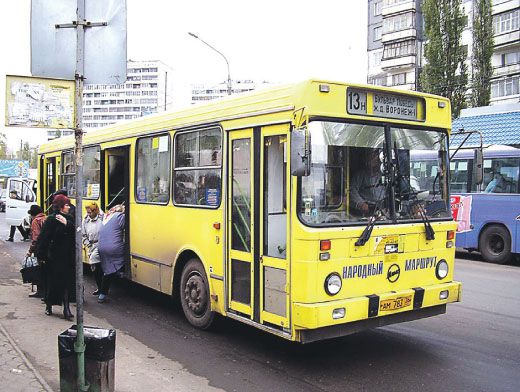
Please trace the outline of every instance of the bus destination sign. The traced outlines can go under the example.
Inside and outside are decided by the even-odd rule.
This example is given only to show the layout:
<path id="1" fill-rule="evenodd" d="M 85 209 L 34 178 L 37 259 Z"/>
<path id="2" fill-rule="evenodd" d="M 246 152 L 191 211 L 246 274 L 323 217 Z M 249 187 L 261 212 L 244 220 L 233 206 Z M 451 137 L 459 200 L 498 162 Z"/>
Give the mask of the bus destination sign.
<path id="1" fill-rule="evenodd" d="M 419 119 L 418 112 L 418 98 L 396 94 L 383 93 L 374 91 L 368 91 L 348 88 L 347 93 L 347 111 L 349 114 L 364 115 L 379 117 L 416 121 Z"/>

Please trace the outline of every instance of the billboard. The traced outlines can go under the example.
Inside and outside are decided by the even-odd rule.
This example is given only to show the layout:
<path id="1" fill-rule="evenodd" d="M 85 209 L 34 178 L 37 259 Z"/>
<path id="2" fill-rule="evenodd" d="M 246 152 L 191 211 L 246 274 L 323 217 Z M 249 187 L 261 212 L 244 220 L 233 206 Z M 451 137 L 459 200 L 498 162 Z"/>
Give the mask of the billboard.
<path id="1" fill-rule="evenodd" d="M 29 162 L 20 160 L 0 160 L 0 177 L 27 177 L 29 173 Z"/>
<path id="2" fill-rule="evenodd" d="M 48 128 L 74 128 L 74 112 L 75 81 L 8 75 L 6 77 L 6 92 L 5 125 L 10 126 Z"/>

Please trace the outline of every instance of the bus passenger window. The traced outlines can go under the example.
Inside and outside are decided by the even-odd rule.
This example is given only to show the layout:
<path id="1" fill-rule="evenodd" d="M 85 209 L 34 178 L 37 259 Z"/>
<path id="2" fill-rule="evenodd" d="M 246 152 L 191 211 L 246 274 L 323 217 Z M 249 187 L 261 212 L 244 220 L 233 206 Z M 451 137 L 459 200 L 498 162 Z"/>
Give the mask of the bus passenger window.
<path id="1" fill-rule="evenodd" d="M 174 204 L 215 207 L 220 206 L 221 190 L 221 145 L 222 141 L 221 132 L 217 127 L 213 129 L 181 133 L 177 134 L 175 138 L 174 196 Z"/>
<path id="2" fill-rule="evenodd" d="M 169 139 L 169 135 L 164 135 L 160 136 L 156 136 L 139 139 L 137 143 L 137 161 L 136 198 L 137 202 L 144 203 L 151 203 L 164 204 L 168 203 L 170 183 L 169 180 L 170 156 L 169 148 L 170 144 Z"/>

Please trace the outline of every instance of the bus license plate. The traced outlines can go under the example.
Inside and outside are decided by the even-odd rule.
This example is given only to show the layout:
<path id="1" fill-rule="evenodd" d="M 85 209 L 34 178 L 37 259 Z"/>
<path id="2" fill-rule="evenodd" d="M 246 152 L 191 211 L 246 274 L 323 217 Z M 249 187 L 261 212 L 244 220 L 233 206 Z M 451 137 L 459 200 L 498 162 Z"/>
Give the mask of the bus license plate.
<path id="1" fill-rule="evenodd" d="M 400 309 L 406 307 L 410 305 L 412 300 L 412 296 L 410 294 L 409 296 L 393 298 L 392 299 L 382 300 L 380 303 L 380 311 L 390 311 Z"/>

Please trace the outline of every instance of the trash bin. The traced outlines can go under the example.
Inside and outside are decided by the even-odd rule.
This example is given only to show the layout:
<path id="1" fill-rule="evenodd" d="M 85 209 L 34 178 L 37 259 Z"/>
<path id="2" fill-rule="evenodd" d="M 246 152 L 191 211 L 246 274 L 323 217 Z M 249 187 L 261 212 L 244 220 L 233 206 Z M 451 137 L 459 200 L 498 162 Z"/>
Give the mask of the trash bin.
<path id="1" fill-rule="evenodd" d="M 113 329 L 106 329 L 95 327 L 84 327 L 85 351 L 85 380 L 89 386 L 89 392 L 114 392 L 115 358 L 115 351 L 116 331 Z M 74 392 L 79 391 L 77 384 L 77 358 L 74 348 L 77 332 L 75 324 L 58 336 L 60 387 L 61 392 Z"/>

